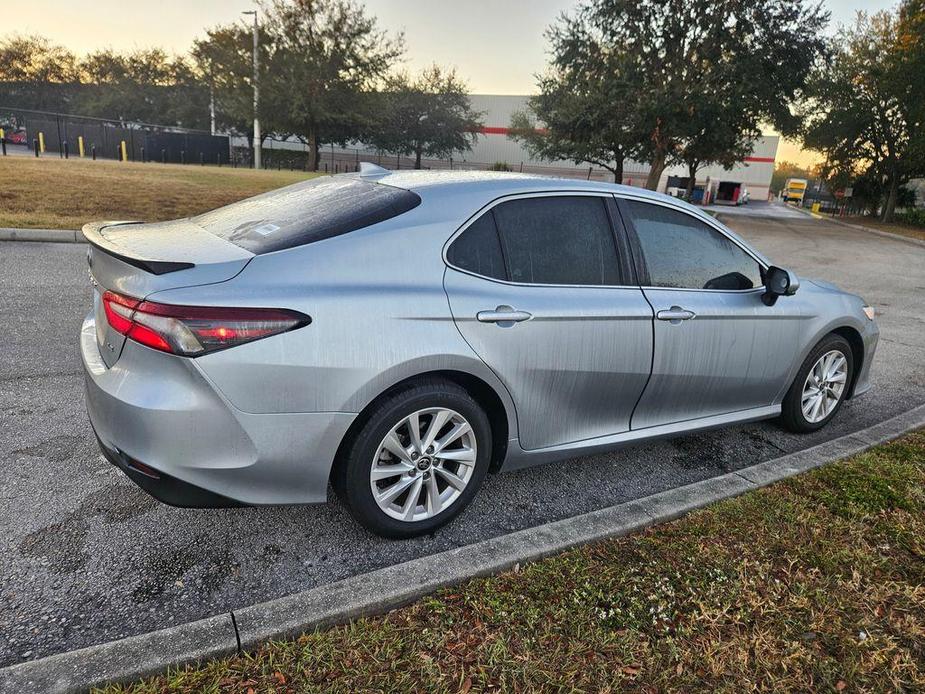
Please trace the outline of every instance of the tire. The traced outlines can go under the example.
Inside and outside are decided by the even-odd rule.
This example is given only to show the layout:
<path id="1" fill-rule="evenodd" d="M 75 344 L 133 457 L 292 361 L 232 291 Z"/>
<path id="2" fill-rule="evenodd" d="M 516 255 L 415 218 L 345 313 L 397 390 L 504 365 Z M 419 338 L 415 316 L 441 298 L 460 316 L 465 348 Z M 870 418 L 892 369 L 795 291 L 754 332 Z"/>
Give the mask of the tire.
<path id="1" fill-rule="evenodd" d="M 469 504 L 483 482 L 489 467 L 492 445 L 492 434 L 489 420 L 483 409 L 463 388 L 452 382 L 434 379 L 419 383 L 385 397 L 375 405 L 348 445 L 335 473 L 334 487 L 356 520 L 375 534 L 389 538 L 400 539 L 429 534 L 449 522 Z M 433 455 L 427 455 L 426 439 L 436 423 L 438 430 L 434 436 Z M 412 440 L 411 423 L 417 413 L 420 447 Z M 470 431 L 444 443 L 445 449 L 438 445 L 451 434 L 465 429 L 467 423 Z M 384 499 L 404 488 L 393 501 L 377 501 L 374 485 L 380 498 Z M 442 459 L 440 451 L 460 460 Z M 404 460 L 394 452 L 404 450 Z M 376 466 L 377 480 L 371 479 Z M 416 488 L 418 497 L 410 501 Z M 402 448 L 395 445 L 396 438 Z"/>
<path id="2" fill-rule="evenodd" d="M 780 421 L 784 428 L 795 433 L 808 433 L 822 428 L 837 414 L 846 399 L 854 373 L 853 354 L 849 343 L 842 337 L 831 332 L 817 344 L 805 359 L 783 401 Z M 825 403 L 816 414 L 816 418 L 808 416 L 804 409 L 804 389 L 809 387 L 807 382 L 810 373 L 821 359 L 831 353 L 839 353 L 844 360 L 843 386 L 838 393 L 837 401 L 831 404 L 831 389 L 828 396 L 824 397 Z M 815 400 L 810 395 L 807 404 L 811 411 Z M 810 388 L 809 393 L 815 392 Z M 837 357 L 834 363 L 838 364 Z M 840 373 L 836 378 L 841 378 Z"/>

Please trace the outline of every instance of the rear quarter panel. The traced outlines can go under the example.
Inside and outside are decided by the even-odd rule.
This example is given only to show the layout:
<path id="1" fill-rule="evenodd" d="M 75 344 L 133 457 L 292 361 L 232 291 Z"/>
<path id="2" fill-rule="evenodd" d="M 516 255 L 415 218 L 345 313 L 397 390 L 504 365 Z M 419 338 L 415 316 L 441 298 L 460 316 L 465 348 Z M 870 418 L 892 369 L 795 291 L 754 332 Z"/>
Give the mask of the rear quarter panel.
<path id="1" fill-rule="evenodd" d="M 508 411 L 509 432 L 517 432 L 513 406 L 504 387 L 464 341 L 455 326 L 443 286 L 442 246 L 456 228 L 443 209 L 426 203 L 400 217 L 367 228 L 297 248 L 256 256 L 239 276 L 224 284 L 157 293 L 156 300 L 171 303 L 278 307 L 294 309 L 311 316 L 312 324 L 294 331 L 194 359 L 194 363 L 236 408 L 251 413 L 323 412 L 358 412 L 391 386 L 411 376 L 433 371 L 454 370 L 477 376 L 494 388 Z"/>

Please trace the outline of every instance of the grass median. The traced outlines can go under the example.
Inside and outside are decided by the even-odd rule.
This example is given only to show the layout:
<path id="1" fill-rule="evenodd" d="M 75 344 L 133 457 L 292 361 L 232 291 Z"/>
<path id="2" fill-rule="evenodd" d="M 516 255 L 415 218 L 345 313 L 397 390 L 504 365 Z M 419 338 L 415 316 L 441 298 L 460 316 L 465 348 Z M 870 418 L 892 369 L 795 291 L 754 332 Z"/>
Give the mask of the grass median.
<path id="1" fill-rule="evenodd" d="M 105 694 L 181 692 L 538 691 L 922 691 L 925 687 L 925 432 L 920 431 L 864 454 L 711 507 L 646 532 L 582 547 L 498 576 L 473 580 L 388 614 L 305 635 L 294 641 L 267 644 L 258 651 L 179 670 L 134 685 L 108 687 Z"/>
<path id="2" fill-rule="evenodd" d="M 305 179 L 313 174 L 284 171 L 257 171 L 227 167 L 62 159 L 45 157 L 41 159 L 9 156 L 0 158 L 0 227 L 67 229 L 78 229 L 88 221 L 108 219 L 168 220 L 194 215 L 263 192 Z"/>
<path id="3" fill-rule="evenodd" d="M 918 240 L 925 241 L 925 228 L 899 222 L 894 222 L 886 223 L 870 217 L 847 217 L 843 221 L 876 230 L 904 236 Z"/>

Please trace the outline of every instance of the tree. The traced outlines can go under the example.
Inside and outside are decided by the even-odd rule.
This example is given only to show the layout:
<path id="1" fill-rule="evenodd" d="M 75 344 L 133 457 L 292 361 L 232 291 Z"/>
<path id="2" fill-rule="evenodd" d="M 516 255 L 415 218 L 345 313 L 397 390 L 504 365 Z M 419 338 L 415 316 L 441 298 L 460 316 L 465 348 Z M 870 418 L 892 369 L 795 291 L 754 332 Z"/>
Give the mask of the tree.
<path id="1" fill-rule="evenodd" d="M 217 126 L 252 138 L 251 127 L 254 119 L 253 102 L 253 42 L 251 28 L 238 25 L 216 27 L 208 31 L 205 39 L 195 40 L 191 53 L 199 75 L 214 100 Z M 270 86 L 267 71 L 269 59 L 268 53 L 273 47 L 266 31 L 261 28 L 258 34 L 261 89 L 265 90 Z M 263 126 L 264 136 L 279 128 L 272 100 L 265 97 L 260 102 L 259 117 Z"/>
<path id="2" fill-rule="evenodd" d="M 54 44 L 44 37 L 12 35 L 0 41 L 0 93 L 6 103 L 28 108 L 44 110 L 61 108 L 67 101 L 80 79 L 80 73 L 75 55 L 64 47 Z"/>
<path id="3" fill-rule="evenodd" d="M 259 29 L 260 114 L 264 135 L 295 136 L 308 146 L 310 169 L 317 170 L 319 145 L 326 142 L 345 144 L 368 128 L 371 117 L 369 93 L 380 83 L 404 50 L 402 34 L 392 37 L 377 27 L 376 21 L 351 0 L 272 0 L 261 5 L 261 21 Z M 198 67 L 214 93 L 219 122 L 239 132 L 248 133 L 253 119 L 252 42 L 250 27 L 231 25 L 210 30 L 205 39 L 196 41 L 193 52 Z"/>
<path id="4" fill-rule="evenodd" d="M 550 136 L 547 155 L 570 158 L 587 152 L 629 154 L 651 165 L 646 186 L 654 190 L 666 166 L 680 156 L 699 167 L 699 161 L 722 161 L 758 130 L 765 120 L 787 133 L 798 125 L 790 108 L 799 98 L 806 74 L 825 46 L 819 34 L 829 17 L 819 6 L 807 6 L 803 0 L 769 0 L 760 4 L 744 0 L 587 0 L 574 15 L 563 15 L 549 32 L 552 57 L 548 76 L 540 79 L 541 96 L 531 103 Z M 712 126 L 728 129 L 702 148 L 694 142 L 709 126 L 709 118 L 722 118 Z M 605 141 L 599 135 L 602 126 L 612 131 Z M 578 102 L 570 106 L 562 100 L 577 97 Z M 561 121 L 556 117 L 560 112 L 571 116 Z M 693 127 L 694 120 L 707 126 Z M 600 147 L 608 141 L 613 147 Z"/>
<path id="5" fill-rule="evenodd" d="M 698 171 L 707 166 L 718 164 L 729 169 L 753 152 L 754 143 L 761 134 L 758 121 L 739 106 L 736 88 L 729 89 L 727 83 L 710 80 L 699 83 L 702 89 L 695 89 L 684 105 L 689 117 L 679 128 L 679 139 L 672 160 L 687 166 L 687 179 L 686 196 L 688 200 L 692 197 Z"/>
<path id="6" fill-rule="evenodd" d="M 571 22 L 564 19 L 547 30 L 546 35 L 552 46 L 552 63 L 547 73 L 538 78 L 539 94 L 529 99 L 527 109 L 512 115 L 509 137 L 524 144 L 533 157 L 548 160 L 568 160 L 595 165 L 610 171 L 616 183 L 622 183 L 625 161 L 641 152 L 641 143 L 646 135 L 638 122 L 633 95 L 626 79 L 614 79 L 616 56 L 607 62 L 591 55 L 585 48 L 593 39 L 589 25 L 583 22 Z M 616 74 L 623 74 L 630 66 L 625 66 Z"/>
<path id="7" fill-rule="evenodd" d="M 922 30 L 925 26 L 925 5 L 919 0 L 905 2 L 899 13 L 881 12 L 871 15 L 860 13 L 854 26 L 841 30 L 832 43 L 833 59 L 816 70 L 811 83 L 812 97 L 807 106 L 807 124 L 804 134 L 804 145 L 823 153 L 826 159 L 822 169 L 826 178 L 844 184 L 863 178 L 865 187 L 876 191 L 875 181 L 883 182 L 882 220 L 891 222 L 901 186 L 911 178 L 925 173 L 925 66 Z"/>
<path id="8" fill-rule="evenodd" d="M 421 168 L 422 155 L 433 158 L 448 158 L 456 152 L 470 150 L 482 125 L 479 112 L 472 110 L 466 85 L 452 69 L 447 70 L 433 64 L 412 78 L 405 72 L 398 73 L 387 80 L 384 92 L 380 96 L 381 116 L 373 127 L 369 142 L 380 150 L 414 156 L 416 170 Z"/>
<path id="9" fill-rule="evenodd" d="M 391 37 L 377 27 L 375 18 L 368 17 L 362 7 L 349 0 L 275 0 L 265 7 L 268 34 L 276 48 L 270 61 L 271 95 L 283 123 L 281 128 L 285 133 L 297 136 L 309 146 L 309 167 L 314 170 L 318 168 L 318 150 L 322 141 L 344 144 L 369 126 L 368 93 L 380 83 L 404 51 L 403 36 Z"/>
<path id="10" fill-rule="evenodd" d="M 81 114 L 153 123 L 166 123 L 201 129 L 208 124 L 208 94 L 186 59 L 170 56 L 160 49 L 138 49 L 124 54 L 107 49 L 90 54 L 80 61 L 80 69 L 85 83 L 76 100 L 76 110 Z"/>

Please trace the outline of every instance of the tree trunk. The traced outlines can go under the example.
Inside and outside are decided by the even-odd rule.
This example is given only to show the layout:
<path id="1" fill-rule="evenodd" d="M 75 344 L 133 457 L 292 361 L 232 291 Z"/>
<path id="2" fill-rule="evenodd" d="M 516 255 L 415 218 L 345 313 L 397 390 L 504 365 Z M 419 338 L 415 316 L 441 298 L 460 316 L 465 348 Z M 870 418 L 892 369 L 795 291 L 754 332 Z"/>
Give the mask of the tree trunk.
<path id="1" fill-rule="evenodd" d="M 881 219 L 882 222 L 892 222 L 898 195 L 898 177 L 895 172 L 891 172 L 888 194 L 882 210 Z"/>
<path id="2" fill-rule="evenodd" d="M 415 150 L 415 161 L 414 168 L 419 171 L 422 167 L 422 149 L 418 146 Z"/>
<path id="3" fill-rule="evenodd" d="M 646 189 L 656 191 L 662 174 L 665 170 L 667 163 L 665 150 L 660 148 L 656 151 L 650 164 L 651 168 L 646 181 Z"/>
<path id="4" fill-rule="evenodd" d="M 308 170 L 313 172 L 318 170 L 319 166 L 319 146 L 316 132 L 310 131 L 307 138 L 308 150 Z"/>
<path id="5" fill-rule="evenodd" d="M 689 203 L 691 201 L 696 181 L 696 174 L 699 167 L 699 162 L 688 162 L 688 183 L 686 189 L 686 198 Z"/>
<path id="6" fill-rule="evenodd" d="M 615 165 L 613 170 L 614 180 L 615 184 L 622 184 L 623 180 L 624 167 L 625 157 L 616 157 L 615 160 Z"/>

